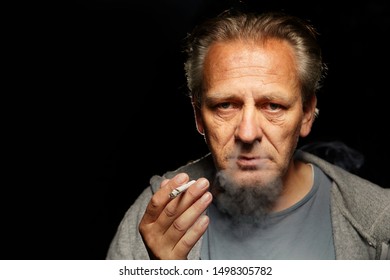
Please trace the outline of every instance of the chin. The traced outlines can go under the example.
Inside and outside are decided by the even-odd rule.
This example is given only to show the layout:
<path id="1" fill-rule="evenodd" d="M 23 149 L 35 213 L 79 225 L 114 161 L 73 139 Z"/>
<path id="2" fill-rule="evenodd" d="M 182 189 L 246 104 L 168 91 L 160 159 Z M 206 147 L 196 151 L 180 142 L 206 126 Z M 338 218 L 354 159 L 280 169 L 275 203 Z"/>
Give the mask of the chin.
<path id="1" fill-rule="evenodd" d="M 225 170 L 224 174 L 226 178 L 226 180 L 239 187 L 252 187 L 256 186 L 260 187 L 262 186 L 266 186 L 280 178 L 276 173 L 269 170 L 237 170 L 231 171 Z"/>

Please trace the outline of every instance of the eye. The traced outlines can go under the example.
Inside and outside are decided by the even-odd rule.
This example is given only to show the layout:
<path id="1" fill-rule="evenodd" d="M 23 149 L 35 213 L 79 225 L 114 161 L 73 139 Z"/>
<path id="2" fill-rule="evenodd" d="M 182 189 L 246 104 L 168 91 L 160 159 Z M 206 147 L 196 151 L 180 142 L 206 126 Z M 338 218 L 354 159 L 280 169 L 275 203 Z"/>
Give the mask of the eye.
<path id="1" fill-rule="evenodd" d="M 274 103 L 269 103 L 267 107 L 267 109 L 270 109 L 268 110 L 273 111 L 279 110 L 283 107 L 281 105 Z"/>
<path id="2" fill-rule="evenodd" d="M 228 109 L 232 107 L 232 103 L 228 102 L 222 102 L 224 103 L 219 103 L 216 107 L 220 109 Z"/>

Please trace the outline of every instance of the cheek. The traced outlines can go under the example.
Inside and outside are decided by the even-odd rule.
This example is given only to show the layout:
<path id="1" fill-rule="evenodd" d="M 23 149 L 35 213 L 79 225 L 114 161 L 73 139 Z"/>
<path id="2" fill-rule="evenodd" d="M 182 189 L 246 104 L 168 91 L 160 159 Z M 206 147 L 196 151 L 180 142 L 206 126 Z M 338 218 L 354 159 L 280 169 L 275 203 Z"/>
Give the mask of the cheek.
<path id="1" fill-rule="evenodd" d="M 213 145 L 215 149 L 217 147 L 221 149 L 225 146 L 231 141 L 234 143 L 234 126 L 229 124 L 230 123 L 223 122 L 219 122 L 213 119 L 204 119 L 204 120 L 203 124 L 206 138 L 209 144 Z"/>
<path id="2" fill-rule="evenodd" d="M 282 150 L 289 149 L 296 144 L 297 141 L 299 137 L 300 129 L 301 131 L 300 127 L 301 126 L 296 123 L 288 123 L 290 124 L 285 123 L 284 125 L 280 126 L 269 126 L 268 129 L 266 128 L 263 129 L 264 134 L 273 145 L 277 147 L 278 150 Z"/>

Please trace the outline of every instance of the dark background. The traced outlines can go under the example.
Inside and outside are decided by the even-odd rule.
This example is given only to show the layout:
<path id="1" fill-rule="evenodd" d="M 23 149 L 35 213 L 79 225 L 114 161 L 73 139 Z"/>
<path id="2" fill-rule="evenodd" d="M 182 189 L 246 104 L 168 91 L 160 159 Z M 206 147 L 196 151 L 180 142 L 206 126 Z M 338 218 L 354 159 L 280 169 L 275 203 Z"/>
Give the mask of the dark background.
<path id="1" fill-rule="evenodd" d="M 201 19 L 214 15 L 231 6 L 241 6 L 257 10 L 280 9 L 310 20 L 318 28 L 325 61 L 329 66 L 328 76 L 318 97 L 320 116 L 316 121 L 311 135 L 302 141 L 300 145 L 316 141 L 340 141 L 364 155 L 364 164 L 357 172 L 360 176 L 388 188 L 390 176 L 387 169 L 389 152 L 388 138 L 389 52 L 388 43 L 390 12 L 388 2 L 384 0 L 332 4 L 328 1 L 219 1 L 215 0 L 95 1 L 18 5 L 11 10 L 12 17 L 6 26 L 11 38 L 3 43 L 9 47 L 6 53 L 10 63 L 5 78 L 10 85 L 5 91 L 6 101 L 3 105 L 5 114 L 4 147 L 5 161 L 2 203 L 2 239 L 1 259 L 104 259 L 110 242 L 124 213 L 148 183 L 151 176 L 171 170 L 206 153 L 204 141 L 196 131 L 191 108 L 186 92 L 181 43 L 187 32 Z"/>

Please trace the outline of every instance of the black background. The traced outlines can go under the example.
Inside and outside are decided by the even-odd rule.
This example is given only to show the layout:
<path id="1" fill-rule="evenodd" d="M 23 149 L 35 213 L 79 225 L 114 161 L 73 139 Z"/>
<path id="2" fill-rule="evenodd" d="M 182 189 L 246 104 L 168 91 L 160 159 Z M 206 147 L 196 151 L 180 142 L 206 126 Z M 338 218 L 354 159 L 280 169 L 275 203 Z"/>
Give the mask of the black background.
<path id="1" fill-rule="evenodd" d="M 175 168 L 206 153 L 204 141 L 196 131 L 190 104 L 186 94 L 181 43 L 187 32 L 201 19 L 214 15 L 231 6 L 243 6 L 255 10 L 281 9 L 310 20 L 318 28 L 325 61 L 329 66 L 328 76 L 318 98 L 320 113 L 310 136 L 303 140 L 301 144 L 317 141 L 341 141 L 364 155 L 365 161 L 358 175 L 385 187 L 390 187 L 388 165 L 389 148 L 388 141 L 389 50 L 387 42 L 390 24 L 389 4 L 385 1 L 370 1 L 332 4 L 328 1 L 221 1 L 213 0 L 167 1 L 101 1 L 91 1 L 20 5 L 10 10 L 12 16 L 7 25 L 10 37 L 4 44 L 10 47 L 6 54 L 10 63 L 4 76 L 9 85 L 5 90 L 4 117 L 5 161 L 2 202 L 2 259 L 104 259 L 110 242 L 123 215 L 137 196 L 148 184 L 150 177 Z"/>

